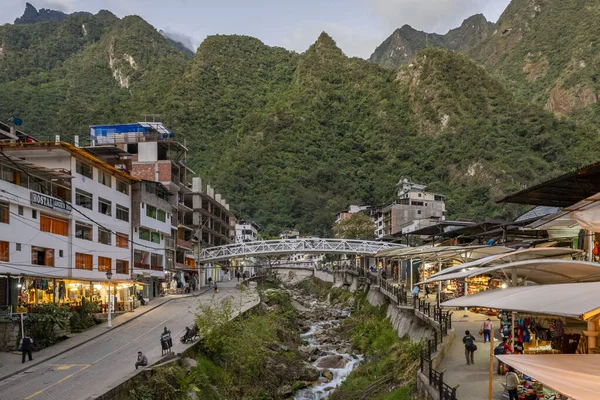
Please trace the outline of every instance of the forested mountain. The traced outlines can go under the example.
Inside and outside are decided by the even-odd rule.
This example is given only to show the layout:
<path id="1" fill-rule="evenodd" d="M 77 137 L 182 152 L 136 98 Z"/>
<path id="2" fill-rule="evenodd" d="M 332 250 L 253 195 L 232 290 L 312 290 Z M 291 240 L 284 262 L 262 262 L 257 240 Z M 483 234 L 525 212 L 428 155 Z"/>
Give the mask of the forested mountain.
<path id="1" fill-rule="evenodd" d="M 556 117 L 540 105 L 529 103 L 465 55 L 437 48 L 422 49 L 408 65 L 396 70 L 386 69 L 362 59 L 346 57 L 325 32 L 302 54 L 267 46 L 255 38 L 233 35 L 208 36 L 191 59 L 138 16 L 118 18 L 106 10 L 94 15 L 69 15 L 62 21 L 0 26 L 0 118 L 22 117 L 25 132 L 48 138 L 59 132 L 65 140 L 76 134 L 86 137 L 89 125 L 138 121 L 144 113 L 162 114 L 164 121 L 191 150 L 191 166 L 222 192 L 240 217 L 255 219 L 270 234 L 292 226 L 307 234 L 328 234 L 335 213 L 351 202 L 376 204 L 390 200 L 398 177 L 407 176 L 447 196 L 449 217 L 480 218 L 508 216 L 512 210 L 493 203 L 493 198 L 596 159 L 600 145 L 595 127 Z"/>
<path id="2" fill-rule="evenodd" d="M 443 35 L 415 30 L 409 25 L 405 25 L 395 31 L 378 47 L 368 60 L 383 67 L 393 69 L 409 63 L 419 50 L 429 47 L 442 48 L 462 52 L 469 52 L 494 32 L 495 24 L 486 20 L 482 14 L 476 14 L 464 20 L 460 27 L 451 30 Z"/>

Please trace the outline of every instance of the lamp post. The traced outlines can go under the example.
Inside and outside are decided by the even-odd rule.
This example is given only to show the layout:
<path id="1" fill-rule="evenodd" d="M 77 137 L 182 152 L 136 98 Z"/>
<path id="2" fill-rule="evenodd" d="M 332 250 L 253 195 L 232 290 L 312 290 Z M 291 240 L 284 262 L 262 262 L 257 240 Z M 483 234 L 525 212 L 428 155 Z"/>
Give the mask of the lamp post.
<path id="1" fill-rule="evenodd" d="M 112 304 L 111 298 L 110 281 L 113 275 L 111 271 L 107 271 L 106 275 L 108 282 L 108 320 L 107 318 L 108 324 L 108 328 L 112 328 L 111 315 L 111 302 Z"/>

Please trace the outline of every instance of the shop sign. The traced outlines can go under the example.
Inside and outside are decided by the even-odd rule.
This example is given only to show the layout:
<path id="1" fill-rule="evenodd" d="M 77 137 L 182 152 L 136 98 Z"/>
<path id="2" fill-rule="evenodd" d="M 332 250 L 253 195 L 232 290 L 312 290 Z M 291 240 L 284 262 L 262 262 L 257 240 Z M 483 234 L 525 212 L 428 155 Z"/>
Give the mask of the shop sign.
<path id="1" fill-rule="evenodd" d="M 70 204 L 60 199 L 33 192 L 30 192 L 30 198 L 31 204 L 40 205 L 54 210 L 63 212 L 68 213 L 72 211 L 72 208 Z"/>

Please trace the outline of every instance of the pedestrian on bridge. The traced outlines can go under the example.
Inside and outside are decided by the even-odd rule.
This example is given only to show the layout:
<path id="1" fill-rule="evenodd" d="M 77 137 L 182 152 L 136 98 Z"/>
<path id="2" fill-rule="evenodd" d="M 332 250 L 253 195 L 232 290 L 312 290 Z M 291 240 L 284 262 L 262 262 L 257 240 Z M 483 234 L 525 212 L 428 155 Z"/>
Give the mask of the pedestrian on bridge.
<path id="1" fill-rule="evenodd" d="M 241 275 L 239 271 L 239 270 L 236 270 L 236 276 L 238 283 L 240 280 Z"/>

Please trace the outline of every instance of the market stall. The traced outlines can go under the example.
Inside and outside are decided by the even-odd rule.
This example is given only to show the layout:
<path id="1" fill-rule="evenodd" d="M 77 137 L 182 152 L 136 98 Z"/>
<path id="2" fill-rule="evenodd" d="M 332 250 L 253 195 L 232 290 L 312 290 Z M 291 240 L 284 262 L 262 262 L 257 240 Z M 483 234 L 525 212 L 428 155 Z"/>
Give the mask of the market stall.
<path id="1" fill-rule="evenodd" d="M 600 355 L 583 355 L 562 354 L 558 355 L 505 355 L 497 356 L 500 361 L 513 367 L 518 373 L 520 379 L 519 390 L 520 398 L 527 400 L 541 399 L 554 400 L 570 399 L 575 400 L 597 400 L 600 396 Z"/>

